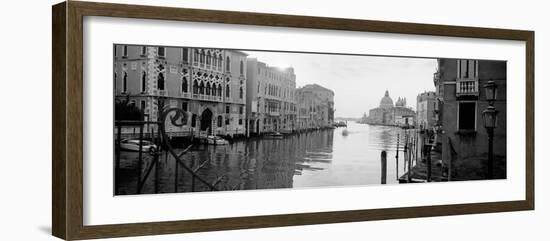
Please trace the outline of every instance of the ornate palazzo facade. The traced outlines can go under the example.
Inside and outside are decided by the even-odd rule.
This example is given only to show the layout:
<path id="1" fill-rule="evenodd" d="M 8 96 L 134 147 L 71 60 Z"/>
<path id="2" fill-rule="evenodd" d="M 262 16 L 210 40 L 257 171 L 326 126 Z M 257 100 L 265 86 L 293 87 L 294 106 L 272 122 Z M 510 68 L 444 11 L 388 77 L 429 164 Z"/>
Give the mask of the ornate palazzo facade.
<path id="1" fill-rule="evenodd" d="M 115 45 L 114 69 L 115 95 L 117 101 L 127 99 L 144 113 L 144 120 L 157 120 L 163 108 L 178 107 L 187 112 L 187 120 L 183 127 L 168 126 L 167 132 L 174 136 L 187 136 L 195 134 L 214 135 L 245 135 L 246 75 L 246 54 L 238 51 L 180 47 L 162 47 L 127 45 Z M 154 126 L 146 126 L 146 132 L 156 131 Z"/>

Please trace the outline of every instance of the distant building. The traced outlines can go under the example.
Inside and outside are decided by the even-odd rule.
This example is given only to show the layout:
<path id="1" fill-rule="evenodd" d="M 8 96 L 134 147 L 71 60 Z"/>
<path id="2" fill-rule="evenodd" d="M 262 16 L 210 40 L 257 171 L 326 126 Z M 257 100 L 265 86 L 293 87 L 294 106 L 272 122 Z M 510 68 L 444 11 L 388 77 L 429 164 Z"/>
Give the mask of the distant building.
<path id="1" fill-rule="evenodd" d="M 395 107 L 392 99 L 389 95 L 389 93 L 386 89 L 386 91 L 380 102 L 379 107 L 369 110 L 369 115 L 367 118 L 367 124 L 382 125 L 409 126 L 414 125 L 415 120 L 415 112 L 411 108 L 406 106 L 406 98 L 398 98 Z"/>
<path id="2" fill-rule="evenodd" d="M 255 58 L 249 58 L 247 61 L 247 103 L 247 108 L 246 113 L 248 118 L 249 128 L 249 132 L 253 134 L 259 134 L 267 132 L 291 132 L 295 130 L 297 118 L 296 97 L 296 76 L 293 68 L 283 68 L 271 67 Z"/>
<path id="3" fill-rule="evenodd" d="M 246 53 L 230 50 L 181 47 L 167 47 L 124 45 L 114 45 L 114 64 L 115 100 L 119 101 L 127 98 L 143 112 L 145 120 L 157 120 L 163 108 L 178 107 L 187 112 L 188 116 L 183 127 L 176 127 L 168 124 L 167 131 L 171 136 L 188 136 L 201 134 L 218 135 L 240 135 L 245 134 L 246 72 Z M 155 130 L 156 126 L 146 126 L 146 133 Z"/>
<path id="4" fill-rule="evenodd" d="M 436 93 L 432 91 L 422 93 L 417 96 L 416 113 L 416 124 L 419 129 L 431 129 L 435 126 L 436 120 L 436 110 L 437 102 Z"/>
<path id="5" fill-rule="evenodd" d="M 331 90 L 316 84 L 308 84 L 296 90 L 296 95 L 298 106 L 298 111 L 297 130 L 305 130 L 332 127 L 334 123 L 334 92 Z"/>
<path id="6" fill-rule="evenodd" d="M 434 82 L 439 105 L 437 109 L 437 125 L 442 129 L 437 138 L 442 148 L 442 158 L 451 168 L 452 179 L 459 180 L 484 179 L 487 172 L 488 146 L 488 138 L 486 129 L 484 125 L 482 114 L 488 105 L 483 87 L 489 80 L 493 80 L 497 85 L 497 94 L 494 106 L 498 112 L 496 127 L 494 131 L 494 153 L 495 161 L 494 178 L 506 178 L 506 107 L 506 61 L 495 61 L 455 59 L 438 59 L 438 70 L 434 75 Z"/>

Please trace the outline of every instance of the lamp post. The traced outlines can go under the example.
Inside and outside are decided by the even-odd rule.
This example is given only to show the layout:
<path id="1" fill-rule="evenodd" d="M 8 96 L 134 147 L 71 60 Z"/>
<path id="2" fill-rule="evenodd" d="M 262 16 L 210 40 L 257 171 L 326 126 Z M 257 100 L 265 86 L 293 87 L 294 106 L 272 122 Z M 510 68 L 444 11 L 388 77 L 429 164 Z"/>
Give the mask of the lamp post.
<path id="1" fill-rule="evenodd" d="M 498 113 L 494 106 L 494 102 L 496 99 L 496 91 L 497 85 L 491 80 L 489 80 L 486 85 L 484 85 L 486 96 L 487 101 L 489 102 L 489 106 L 483 111 L 483 115 L 484 125 L 487 131 L 488 137 L 488 162 L 487 166 L 488 166 L 487 176 L 488 180 L 493 178 L 493 144 L 494 130 L 496 126 L 496 116 Z"/>

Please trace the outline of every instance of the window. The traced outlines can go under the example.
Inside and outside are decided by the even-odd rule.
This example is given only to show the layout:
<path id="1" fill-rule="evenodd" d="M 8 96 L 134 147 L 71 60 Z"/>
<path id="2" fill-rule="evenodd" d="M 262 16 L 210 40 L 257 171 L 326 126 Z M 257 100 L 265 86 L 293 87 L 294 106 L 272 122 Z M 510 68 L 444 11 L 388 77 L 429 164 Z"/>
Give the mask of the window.
<path id="1" fill-rule="evenodd" d="M 145 92 L 146 91 L 147 75 L 145 71 L 142 71 L 141 80 L 141 92 Z"/>
<path id="2" fill-rule="evenodd" d="M 477 61 L 473 60 L 459 60 L 458 63 L 458 77 L 464 79 L 472 79 L 476 77 L 477 77 Z"/>
<path id="3" fill-rule="evenodd" d="M 202 63 L 200 64 L 204 63 L 204 54 L 203 53 L 199 51 L 199 63 Z"/>
<path id="4" fill-rule="evenodd" d="M 184 63 L 188 63 L 188 48 L 182 48 L 182 62 Z"/>
<path id="5" fill-rule="evenodd" d="M 145 113 L 146 104 L 145 100 L 141 100 L 140 103 L 140 110 L 143 112 L 141 113 Z"/>
<path id="6" fill-rule="evenodd" d="M 128 47 L 129 46 L 125 45 L 124 44 L 123 49 L 122 57 L 128 57 Z"/>
<path id="7" fill-rule="evenodd" d="M 164 90 L 165 88 L 165 84 L 164 75 L 163 73 L 159 73 L 158 75 L 157 84 L 157 89 L 160 90 Z"/>
<path id="8" fill-rule="evenodd" d="M 197 117 L 197 116 L 198 115 L 194 114 L 193 113 L 191 121 L 191 125 L 192 127 L 196 127 Z"/>
<path id="9" fill-rule="evenodd" d="M 226 97 L 229 98 L 230 96 L 230 89 L 229 85 L 226 85 Z"/>
<path id="10" fill-rule="evenodd" d="M 230 63 L 230 59 L 228 55 L 226 58 L 226 72 L 230 72 L 230 66 L 231 68 Z"/>
<path id="11" fill-rule="evenodd" d="M 141 46 L 140 52 L 141 56 L 145 56 L 147 52 L 147 47 L 145 46 Z"/>
<path id="12" fill-rule="evenodd" d="M 217 117 L 217 127 L 222 127 L 222 122 L 223 124 L 222 120 L 223 122 L 223 118 L 221 115 Z"/>
<path id="13" fill-rule="evenodd" d="M 193 94 L 198 94 L 198 84 L 197 80 L 194 80 L 193 83 Z"/>
<path id="14" fill-rule="evenodd" d="M 193 56 L 193 60 L 194 62 L 198 62 L 199 58 L 198 59 L 199 55 L 199 51 L 196 49 L 195 48 Z"/>
<path id="15" fill-rule="evenodd" d="M 209 83 L 207 84 L 206 85 L 206 90 L 205 94 L 208 95 L 210 95 L 211 89 L 211 84 Z"/>
<path id="16" fill-rule="evenodd" d="M 123 93 L 127 92 L 127 80 L 128 76 L 127 72 L 124 72 L 123 77 L 123 88 L 122 92 L 125 92 Z"/>
<path id="17" fill-rule="evenodd" d="M 230 120 L 229 119 L 225 119 L 225 125 L 229 125 L 230 124 Z"/>
<path id="18" fill-rule="evenodd" d="M 209 65 L 211 64 L 211 57 L 209 53 L 207 51 L 206 56 L 206 64 Z"/>
<path id="19" fill-rule="evenodd" d="M 199 94 L 204 94 L 205 89 L 204 82 L 201 82 L 199 86 Z"/>
<path id="20" fill-rule="evenodd" d="M 182 102 L 181 109 L 186 112 L 188 111 L 188 103 L 186 102 Z"/>
<path id="21" fill-rule="evenodd" d="M 222 61 L 223 62 L 222 56 L 218 55 L 217 60 L 218 58 L 218 62 L 217 64 L 220 71 L 222 70 L 223 65 Z"/>
<path id="22" fill-rule="evenodd" d="M 238 124 L 241 125 L 243 124 L 243 119 L 239 119 L 239 120 Z"/>
<path id="23" fill-rule="evenodd" d="M 243 108 L 244 110 L 243 106 L 240 106 L 239 109 L 239 114 L 243 114 Z"/>
<path id="24" fill-rule="evenodd" d="M 240 62 L 240 75 L 244 75 L 244 64 L 242 60 Z"/>
<path id="25" fill-rule="evenodd" d="M 239 94 L 239 98 L 242 99 L 243 99 L 243 89 L 244 88 L 240 87 Z"/>
<path id="26" fill-rule="evenodd" d="M 187 93 L 188 91 L 188 82 L 186 77 L 184 77 L 182 78 L 181 91 L 183 93 Z"/>
<path id="27" fill-rule="evenodd" d="M 217 96 L 217 88 L 215 84 L 212 86 L 212 91 L 211 95 L 213 96 Z"/>
<path id="28" fill-rule="evenodd" d="M 230 107 L 231 106 L 227 105 L 225 111 L 226 114 L 229 114 L 230 112 Z"/>
<path id="29" fill-rule="evenodd" d="M 222 97 L 222 93 L 223 94 L 221 85 L 218 85 L 218 96 Z"/>
<path id="30" fill-rule="evenodd" d="M 459 102 L 458 105 L 458 129 L 461 130 L 475 130 L 476 128 L 476 103 L 474 102 Z"/>
<path id="31" fill-rule="evenodd" d="M 163 47 L 158 47 L 158 56 L 161 57 L 165 57 L 165 48 Z"/>

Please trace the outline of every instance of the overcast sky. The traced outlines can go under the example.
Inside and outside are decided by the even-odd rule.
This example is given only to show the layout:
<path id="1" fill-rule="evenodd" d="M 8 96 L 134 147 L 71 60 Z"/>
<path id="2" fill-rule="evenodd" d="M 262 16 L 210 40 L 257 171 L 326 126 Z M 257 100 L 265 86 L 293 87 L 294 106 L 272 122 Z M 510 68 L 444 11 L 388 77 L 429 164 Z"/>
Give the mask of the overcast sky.
<path id="1" fill-rule="evenodd" d="M 377 107 L 386 89 L 395 103 L 399 97 L 406 97 L 408 106 L 416 110 L 416 96 L 421 92 L 434 90 L 433 77 L 437 63 L 435 59 L 365 56 L 296 53 L 291 53 L 256 51 L 244 51 L 251 57 L 255 57 L 271 66 L 278 67 L 294 67 L 296 76 L 297 87 L 315 83 L 335 91 L 335 117 L 360 117 L 371 108 Z"/>

